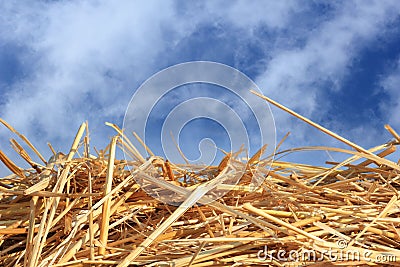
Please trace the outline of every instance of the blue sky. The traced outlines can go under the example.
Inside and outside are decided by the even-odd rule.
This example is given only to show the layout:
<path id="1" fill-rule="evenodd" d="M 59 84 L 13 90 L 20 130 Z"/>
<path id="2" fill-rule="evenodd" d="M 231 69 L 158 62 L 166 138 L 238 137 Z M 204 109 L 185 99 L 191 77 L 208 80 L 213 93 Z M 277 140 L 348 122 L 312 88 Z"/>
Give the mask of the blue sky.
<path id="1" fill-rule="evenodd" d="M 57 150 L 67 151 L 79 125 L 85 120 L 89 121 L 94 146 L 104 147 L 114 133 L 103 122 L 110 121 L 122 126 L 124 112 L 135 90 L 151 75 L 174 64 L 195 60 L 205 60 L 223 63 L 236 68 L 254 80 L 264 94 L 274 99 L 366 148 L 388 141 L 392 137 L 382 128 L 387 122 L 400 132 L 400 4 L 397 0 L 357 1 L 115 1 L 16 1 L 0 1 L 0 116 L 25 135 L 49 158 L 51 153 L 45 144 L 50 141 Z M 288 131 L 292 132 L 285 147 L 313 145 L 340 145 L 335 141 L 273 107 L 278 140 Z M 215 123 L 205 120 L 188 125 L 182 139 L 187 153 L 196 156 L 197 141 L 209 135 L 224 145 L 224 134 Z M 310 163 L 323 162 L 330 158 L 326 153 L 292 157 L 297 160 Z M 8 144 L 9 133 L 3 126 L 0 130 L 0 149 L 16 159 Z M 159 112 L 167 112 L 171 108 L 161 106 Z M 1 165 L 0 173 L 8 173 Z M 200 128 L 205 135 L 197 136 Z M 341 157 L 331 154 L 335 160 Z M 213 97 L 221 97 L 217 92 Z"/>

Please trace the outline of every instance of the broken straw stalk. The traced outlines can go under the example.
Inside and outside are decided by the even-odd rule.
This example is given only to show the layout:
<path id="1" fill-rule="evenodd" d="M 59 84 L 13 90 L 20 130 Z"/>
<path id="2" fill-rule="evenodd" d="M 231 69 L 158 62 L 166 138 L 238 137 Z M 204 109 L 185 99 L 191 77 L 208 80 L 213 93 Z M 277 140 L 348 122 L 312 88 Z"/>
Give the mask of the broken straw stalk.
<path id="1" fill-rule="evenodd" d="M 227 154 L 220 164 L 202 169 L 197 166 L 173 164 L 153 155 L 147 161 L 117 126 L 108 124 L 118 132 L 107 148 L 96 155 L 89 154 L 89 136 L 87 124 L 82 124 L 67 155 L 54 158 L 48 163 L 30 141 L 0 118 L 0 122 L 21 139 L 25 146 L 12 139 L 12 147 L 33 168 L 21 169 L 0 150 L 0 159 L 13 174 L 0 179 L 0 266 L 168 266 L 230 266 L 234 264 L 245 266 L 259 265 L 284 266 L 285 260 L 277 258 L 277 251 L 282 250 L 286 252 L 312 250 L 315 258 L 304 259 L 310 266 L 349 265 L 400 265 L 399 201 L 398 196 L 400 166 L 385 158 L 396 150 L 400 137 L 390 126 L 385 126 L 396 140 L 367 150 L 345 139 L 264 96 L 258 95 L 264 99 L 353 148 L 311 147 L 276 152 L 280 156 L 295 151 L 299 153 L 304 150 L 331 150 L 349 154 L 348 160 L 332 164 L 332 168 L 279 161 L 272 162 L 270 157 L 262 158 L 265 146 L 246 162 L 236 158 L 234 154 Z M 162 190 L 169 190 L 184 202 L 178 207 L 166 205 L 147 195 L 135 181 L 138 177 Z M 345 258 L 334 261 L 324 252 L 330 250 L 339 254 L 368 252 L 370 263 L 364 258 L 357 259 Z M 219 183 L 235 171 L 237 166 L 247 170 L 236 187 Z M 231 190 L 219 200 L 214 201 L 205 194 L 215 186 Z M 249 184 L 257 170 L 257 174 L 267 178 L 256 191 Z M 132 155 L 133 160 L 128 162 L 114 158 L 117 147 Z M 24 146 L 29 148 L 42 162 L 35 162 Z M 268 257 L 260 257 L 265 247 L 268 246 Z M 386 255 L 387 262 L 376 262 L 381 255 Z M 348 245 L 338 249 L 340 242 Z M 210 172 L 216 178 L 210 180 Z"/>

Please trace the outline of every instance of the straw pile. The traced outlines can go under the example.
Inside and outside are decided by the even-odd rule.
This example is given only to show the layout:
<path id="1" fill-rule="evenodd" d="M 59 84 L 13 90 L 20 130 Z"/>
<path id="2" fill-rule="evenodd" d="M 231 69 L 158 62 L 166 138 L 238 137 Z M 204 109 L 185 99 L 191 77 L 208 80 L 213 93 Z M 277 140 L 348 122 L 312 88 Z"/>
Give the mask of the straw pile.
<path id="1" fill-rule="evenodd" d="M 105 150 L 91 154 L 87 124 L 81 126 L 68 154 L 56 154 L 47 162 L 24 135 L 20 134 L 5 122 L 0 121 L 18 136 L 43 162 L 35 163 L 20 143 L 12 138 L 11 145 L 33 168 L 21 169 L 0 151 L 0 159 L 14 174 L 0 179 L 0 266 L 7 266 L 240 266 L 303 266 L 364 265 L 389 266 L 400 265 L 400 239 L 399 222 L 400 202 L 398 193 L 400 166 L 384 157 L 395 151 L 400 138 L 392 128 L 386 126 L 396 139 L 388 143 L 366 150 L 308 120 L 265 97 L 261 97 L 349 145 L 356 150 L 322 147 L 311 147 L 302 149 L 331 150 L 350 154 L 346 161 L 332 164 L 330 168 L 276 161 L 271 164 L 271 158 L 262 158 L 263 149 L 246 161 L 236 159 L 234 155 L 228 153 L 219 165 L 201 169 L 196 166 L 179 166 L 155 156 L 144 159 L 117 126 L 108 124 L 118 132 Z M 246 170 L 238 185 L 217 201 L 209 202 L 204 194 L 213 182 L 234 172 L 239 165 Z M 146 194 L 136 182 L 138 177 L 172 192 L 184 201 L 179 207 L 164 204 Z M 129 162 L 115 158 L 115 149 L 123 149 L 135 159 Z M 249 185 L 256 174 L 267 178 L 256 191 Z M 280 151 L 278 156 L 291 151 Z"/>

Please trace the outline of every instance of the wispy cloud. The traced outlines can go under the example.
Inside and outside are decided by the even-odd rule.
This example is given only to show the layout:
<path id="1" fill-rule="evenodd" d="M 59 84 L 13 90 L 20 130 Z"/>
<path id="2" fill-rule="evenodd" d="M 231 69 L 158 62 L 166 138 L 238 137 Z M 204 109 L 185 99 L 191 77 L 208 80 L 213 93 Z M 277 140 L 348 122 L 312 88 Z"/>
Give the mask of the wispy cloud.
<path id="1" fill-rule="evenodd" d="M 1 116 L 21 130 L 39 141 L 57 136 L 64 139 L 71 138 L 80 122 L 87 119 L 97 128 L 106 120 L 121 118 L 131 95 L 138 84 L 158 68 L 157 59 L 168 44 L 165 31 L 167 27 L 163 23 L 171 23 L 170 30 L 172 34 L 184 35 L 187 27 L 174 19 L 175 9 L 171 2 L 157 2 L 153 1 L 140 3 L 128 1 L 121 2 L 117 5 L 108 2 L 86 1 L 61 1 L 50 3 L 36 3 L 32 5 L 21 2 L 3 3 L 5 16 L 2 37 L 4 42 L 19 43 L 28 48 L 21 60 L 25 60 L 27 65 L 32 65 L 32 69 L 22 78 L 10 86 L 6 101 L 1 112 Z M 36 128 L 40 128 L 43 135 L 39 136 L 35 134 Z"/>
<path id="2" fill-rule="evenodd" d="M 320 121 L 328 116 L 333 117 L 329 114 L 330 106 L 335 105 L 335 101 L 342 101 L 338 99 L 327 99 L 324 92 L 332 90 L 347 90 L 342 85 L 343 80 L 351 74 L 350 70 L 353 60 L 360 56 L 361 51 L 383 35 L 385 34 L 385 28 L 399 17 L 400 8 L 395 1 L 372 1 L 367 3 L 346 1 L 335 7 L 329 19 L 322 20 L 320 24 L 306 32 L 306 37 L 304 43 L 290 48 L 281 49 L 277 48 L 274 56 L 268 63 L 264 74 L 260 75 L 258 82 L 265 90 L 266 94 L 305 115 L 311 117 L 315 120 Z M 275 112 L 277 124 L 281 131 L 295 130 L 296 138 L 290 144 L 298 143 L 309 144 L 316 144 L 322 141 L 327 144 L 326 138 L 309 134 L 310 128 L 299 124 L 282 113 Z M 358 135 L 349 133 L 360 132 L 349 129 L 348 133 L 351 138 L 358 139 Z M 330 126 L 338 126 L 338 122 L 329 122 Z"/>

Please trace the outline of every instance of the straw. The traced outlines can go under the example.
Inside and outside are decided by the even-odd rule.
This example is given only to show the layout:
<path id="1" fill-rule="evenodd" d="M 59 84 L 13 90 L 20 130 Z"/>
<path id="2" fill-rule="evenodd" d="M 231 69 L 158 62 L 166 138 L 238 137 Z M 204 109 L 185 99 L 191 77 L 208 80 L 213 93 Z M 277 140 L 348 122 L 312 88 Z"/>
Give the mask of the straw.
<path id="1" fill-rule="evenodd" d="M 55 266 L 286 266 L 293 263 L 277 257 L 277 251 L 296 252 L 312 251 L 316 257 L 292 262 L 297 266 L 368 266 L 400 266 L 400 229 L 398 191 L 400 187 L 400 166 L 386 157 L 398 157 L 396 148 L 400 144 L 397 132 L 391 126 L 385 126 L 395 139 L 369 149 L 365 149 L 288 109 L 270 100 L 289 113 L 348 145 L 351 149 L 321 146 L 280 149 L 287 136 L 274 148 L 276 159 L 272 161 L 274 155 L 263 155 L 268 144 L 264 144 L 251 158 L 238 158 L 238 151 L 226 151 L 223 160 L 214 166 L 202 166 L 190 164 L 177 164 L 158 156 L 144 157 L 129 139 L 135 137 L 147 151 L 152 152 L 139 137 L 131 134 L 127 136 L 116 124 L 106 123 L 116 131 L 107 147 L 97 150 L 97 156 L 91 155 L 88 123 L 82 123 L 66 156 L 61 152 L 52 151 L 53 157 L 43 165 L 36 163 L 33 156 L 42 155 L 33 149 L 29 151 L 12 138 L 11 145 L 20 157 L 30 165 L 29 169 L 21 168 L 11 155 L 0 152 L 0 159 L 11 174 L 0 179 L 0 266 L 10 267 L 15 266 L 44 267 Z M 291 153 L 298 153 L 307 156 L 306 151 L 333 151 L 344 155 L 345 160 L 320 166 L 281 160 Z M 333 256 L 368 253 L 370 261 L 344 258 L 336 261 L 325 252 L 330 250 Z M 144 185 L 152 187 L 155 193 L 164 196 L 178 206 L 162 202 L 144 192 Z M 118 159 L 118 150 L 125 152 L 126 158 Z M 229 184 L 230 179 L 240 177 L 238 184 Z M 0 121 L 9 129 L 21 137 L 8 123 Z M 257 180 L 259 187 L 254 189 L 253 178 Z M 29 147 L 33 147 L 29 140 L 22 138 Z M 217 197 L 218 192 L 226 193 Z M 386 261 L 378 261 L 384 256 Z"/>

